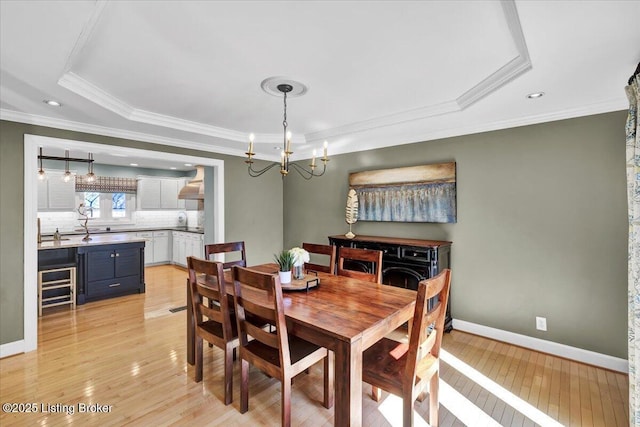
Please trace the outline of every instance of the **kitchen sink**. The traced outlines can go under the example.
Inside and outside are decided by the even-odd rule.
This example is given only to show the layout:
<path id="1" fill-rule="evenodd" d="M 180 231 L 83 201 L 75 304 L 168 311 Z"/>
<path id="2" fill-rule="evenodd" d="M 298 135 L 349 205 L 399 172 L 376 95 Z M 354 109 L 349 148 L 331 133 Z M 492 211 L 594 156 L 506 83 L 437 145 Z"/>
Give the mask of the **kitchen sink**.
<path id="1" fill-rule="evenodd" d="M 57 241 L 51 237 L 46 237 L 41 239 L 41 242 L 48 242 Z M 66 241 L 71 239 L 67 238 L 64 237 L 57 240 L 62 241 Z"/>

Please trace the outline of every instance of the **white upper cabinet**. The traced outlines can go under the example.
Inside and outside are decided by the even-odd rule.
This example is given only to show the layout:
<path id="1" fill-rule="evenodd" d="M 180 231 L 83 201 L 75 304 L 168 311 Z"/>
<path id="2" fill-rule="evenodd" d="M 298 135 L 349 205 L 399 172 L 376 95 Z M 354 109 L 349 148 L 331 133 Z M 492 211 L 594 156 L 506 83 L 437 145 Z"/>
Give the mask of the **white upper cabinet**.
<path id="1" fill-rule="evenodd" d="M 179 189 L 177 184 L 179 183 L 177 179 L 160 179 L 160 190 L 161 194 L 160 199 L 160 207 L 163 209 L 178 209 L 178 198 L 177 198 Z"/>
<path id="2" fill-rule="evenodd" d="M 157 178 L 140 178 L 138 181 L 137 200 L 139 209 L 160 209 L 161 207 L 160 203 L 161 193 L 161 179 Z"/>
<path id="3" fill-rule="evenodd" d="M 138 209 L 142 210 L 159 209 L 177 209 L 181 208 L 178 198 L 178 194 L 181 187 L 181 178 L 166 178 L 144 177 L 138 177 L 138 190 L 137 195 L 138 205 Z"/>
<path id="4" fill-rule="evenodd" d="M 38 194 L 38 211 L 57 210 L 71 211 L 76 209 L 75 202 L 75 173 L 67 183 L 62 180 L 63 172 L 59 171 L 48 171 L 46 173 L 47 179 L 42 181 L 38 180 L 38 184 L 37 188 Z"/>

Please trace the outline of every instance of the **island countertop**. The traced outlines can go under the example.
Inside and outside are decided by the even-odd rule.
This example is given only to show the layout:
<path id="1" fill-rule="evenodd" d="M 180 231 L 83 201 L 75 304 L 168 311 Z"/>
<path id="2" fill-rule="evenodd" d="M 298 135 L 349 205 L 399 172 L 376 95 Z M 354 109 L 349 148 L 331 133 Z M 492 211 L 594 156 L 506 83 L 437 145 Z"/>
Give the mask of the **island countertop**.
<path id="1" fill-rule="evenodd" d="M 145 242 L 147 239 L 140 237 L 132 236 L 131 234 L 123 233 L 112 233 L 108 234 L 91 235 L 91 240 L 87 241 L 82 240 L 84 236 L 75 236 L 71 235 L 63 236 L 64 240 L 54 241 L 44 241 L 38 244 L 38 250 L 56 249 L 80 247 L 125 243 L 140 242 Z"/>

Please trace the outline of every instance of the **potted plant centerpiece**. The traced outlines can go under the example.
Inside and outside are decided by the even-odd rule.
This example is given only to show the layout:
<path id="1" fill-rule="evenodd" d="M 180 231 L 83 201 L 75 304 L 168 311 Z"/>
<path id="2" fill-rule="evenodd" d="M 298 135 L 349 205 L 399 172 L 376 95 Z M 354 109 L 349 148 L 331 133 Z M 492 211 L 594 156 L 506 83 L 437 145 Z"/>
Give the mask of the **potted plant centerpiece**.
<path id="1" fill-rule="evenodd" d="M 280 282 L 285 284 L 291 283 L 291 270 L 293 266 L 294 262 L 294 255 L 288 250 L 284 250 L 278 254 L 274 254 L 274 258 L 279 267 L 279 274 Z"/>
<path id="2" fill-rule="evenodd" d="M 310 258 L 309 254 L 306 250 L 299 247 L 293 247 L 289 252 L 293 255 L 294 259 L 293 264 L 293 279 L 298 280 L 304 279 L 304 263 L 309 262 Z"/>

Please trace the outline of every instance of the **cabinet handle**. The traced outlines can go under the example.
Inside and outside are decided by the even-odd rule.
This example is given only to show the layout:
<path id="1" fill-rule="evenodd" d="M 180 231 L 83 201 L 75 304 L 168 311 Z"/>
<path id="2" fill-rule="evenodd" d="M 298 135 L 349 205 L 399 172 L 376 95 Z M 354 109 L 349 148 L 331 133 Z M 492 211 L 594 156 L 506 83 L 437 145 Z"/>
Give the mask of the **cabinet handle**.
<path id="1" fill-rule="evenodd" d="M 110 284 L 109 287 L 116 287 L 122 285 L 119 283 L 113 283 L 115 284 Z"/>

